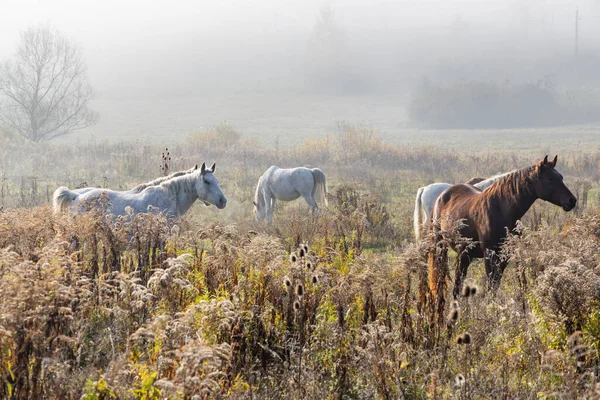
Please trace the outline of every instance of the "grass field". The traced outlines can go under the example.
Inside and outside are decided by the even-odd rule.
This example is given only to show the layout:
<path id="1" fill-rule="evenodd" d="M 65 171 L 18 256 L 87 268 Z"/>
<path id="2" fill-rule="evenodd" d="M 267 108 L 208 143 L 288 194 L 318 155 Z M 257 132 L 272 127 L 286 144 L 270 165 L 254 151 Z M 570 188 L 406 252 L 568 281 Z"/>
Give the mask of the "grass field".
<path id="1" fill-rule="evenodd" d="M 442 398 L 594 398 L 600 393 L 597 377 L 600 340 L 600 214 L 600 154 L 594 126 L 558 129 L 464 132 L 403 129 L 391 118 L 385 125 L 325 122 L 313 126 L 295 121 L 210 126 L 171 138 L 147 142 L 83 140 L 37 147 L 9 144 L 0 151 L 0 166 L 5 174 L 0 183 L 0 368 L 0 398 L 108 399 L 113 398 L 357 399 Z M 456 182 L 531 165 L 547 154 L 556 155 L 566 183 L 580 200 L 578 209 L 570 213 L 540 201 L 525 216 L 523 237 L 511 237 L 504 251 L 510 262 L 498 295 L 489 294 L 481 262 L 470 266 L 468 285 L 477 293 L 447 302 L 443 324 L 434 317 L 424 261 L 428 243 L 415 244 L 412 238 L 412 213 L 417 187 L 437 181 Z M 186 169 L 198 162 L 217 163 L 217 175 L 230 202 L 223 211 L 198 205 L 173 227 L 158 217 L 141 216 L 114 224 L 101 215 L 53 216 L 46 199 L 58 185 L 128 188 L 158 175 L 164 144 L 172 154 L 171 170 Z M 258 177 L 272 163 L 284 167 L 310 164 L 324 170 L 329 180 L 330 205 L 316 222 L 309 217 L 306 205 L 299 202 L 279 206 L 272 227 L 257 223 L 252 216 L 252 196 Z M 297 131 L 275 151 L 273 126 L 306 126 L 305 136 Z M 255 140 L 262 128 L 267 136 Z"/>

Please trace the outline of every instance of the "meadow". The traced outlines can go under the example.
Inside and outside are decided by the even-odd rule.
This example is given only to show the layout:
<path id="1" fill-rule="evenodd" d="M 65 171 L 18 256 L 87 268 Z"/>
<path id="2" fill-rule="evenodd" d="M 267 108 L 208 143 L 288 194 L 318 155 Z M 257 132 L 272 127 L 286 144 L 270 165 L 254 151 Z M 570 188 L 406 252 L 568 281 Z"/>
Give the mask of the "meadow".
<path id="1" fill-rule="evenodd" d="M 160 175 L 162 145 L 130 141 L 114 143 L 93 140 L 38 146 L 7 142 L 0 152 L 0 387 L 0 398 L 112 399 L 213 398 L 253 399 L 590 398 L 600 396 L 598 373 L 600 337 L 600 155 L 595 127 L 470 132 L 450 131 L 412 131 L 396 141 L 368 125 L 340 122 L 326 134 L 289 144 L 260 141 L 228 123 L 201 129 L 168 144 L 170 171 L 186 169 L 198 162 L 217 163 L 216 174 L 229 201 L 224 210 L 197 204 L 190 213 L 171 226 L 162 218 L 145 215 L 111 221 L 99 213 L 76 216 L 52 214 L 48 199 L 57 186 L 129 188 Z M 447 304 L 443 323 L 436 319 L 428 287 L 425 257 L 429 242 L 415 243 L 411 232 L 414 197 L 418 187 L 437 181 L 460 182 L 532 165 L 546 154 L 559 154 L 558 169 L 580 203 L 572 213 L 538 200 L 522 221 L 522 236 L 510 236 L 502 254 L 510 260 L 498 294 L 489 293 L 481 262 L 474 263 L 469 270 L 468 291 Z M 279 206 L 271 227 L 254 221 L 252 198 L 257 179 L 269 165 L 320 167 L 329 180 L 329 207 L 314 221 L 301 201 Z"/>

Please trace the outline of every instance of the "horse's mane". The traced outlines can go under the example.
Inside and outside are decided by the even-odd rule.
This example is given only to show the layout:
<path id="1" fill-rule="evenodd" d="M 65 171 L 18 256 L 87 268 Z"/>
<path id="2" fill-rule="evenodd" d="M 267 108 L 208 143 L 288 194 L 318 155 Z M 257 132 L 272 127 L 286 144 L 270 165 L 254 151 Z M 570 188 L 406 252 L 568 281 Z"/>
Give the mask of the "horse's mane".
<path id="1" fill-rule="evenodd" d="M 141 184 L 130 190 L 133 192 L 140 192 L 149 187 L 153 186 L 157 186 L 162 183 L 169 180 L 180 176 L 189 174 L 195 171 L 195 167 L 194 169 L 183 171 L 178 171 L 171 174 L 170 175 L 157 178 L 149 182 Z"/>
<path id="2" fill-rule="evenodd" d="M 484 190 L 489 187 L 496 182 L 501 178 L 505 177 L 519 170 L 514 170 L 512 171 L 503 173 L 499 173 L 488 178 L 472 186 L 475 186 L 482 190 Z"/>
<path id="3" fill-rule="evenodd" d="M 535 166 L 531 166 L 515 170 L 505 174 L 500 174 L 496 181 L 491 184 L 485 191 L 490 197 L 498 195 L 505 196 L 514 197 L 516 194 L 528 189 L 528 186 L 531 181 L 532 175 L 535 169 Z"/>
<path id="4" fill-rule="evenodd" d="M 187 192 L 193 192 L 196 190 L 195 185 L 197 179 L 200 173 L 202 173 L 198 170 L 193 172 L 180 175 L 164 181 L 160 183 L 160 187 L 167 189 L 170 195 L 176 195 L 183 190 Z M 209 173 L 209 171 L 206 172 Z"/>

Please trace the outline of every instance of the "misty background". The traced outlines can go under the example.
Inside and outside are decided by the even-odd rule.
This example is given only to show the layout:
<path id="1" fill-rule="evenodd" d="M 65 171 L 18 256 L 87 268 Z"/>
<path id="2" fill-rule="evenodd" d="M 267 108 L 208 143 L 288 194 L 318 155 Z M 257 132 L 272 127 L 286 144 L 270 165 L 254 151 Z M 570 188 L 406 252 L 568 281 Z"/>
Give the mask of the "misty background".
<path id="1" fill-rule="evenodd" d="M 168 140 L 182 137 L 201 126 L 211 126 L 227 120 L 245 133 L 270 143 L 279 135 L 282 143 L 296 143 L 308 137 L 321 136 L 339 120 L 366 122 L 381 130 L 385 136 L 400 141 L 407 128 L 493 128 L 570 125 L 594 122 L 600 108 L 596 92 L 600 82 L 600 1 L 500 0 L 313 1 L 127 1 L 84 2 L 72 0 L 33 1 L 1 0 L 2 15 L 0 26 L 0 60 L 12 56 L 21 31 L 34 24 L 50 24 L 82 45 L 90 82 L 96 93 L 92 106 L 99 115 L 98 123 L 60 140 L 80 140 L 90 138 Z"/>

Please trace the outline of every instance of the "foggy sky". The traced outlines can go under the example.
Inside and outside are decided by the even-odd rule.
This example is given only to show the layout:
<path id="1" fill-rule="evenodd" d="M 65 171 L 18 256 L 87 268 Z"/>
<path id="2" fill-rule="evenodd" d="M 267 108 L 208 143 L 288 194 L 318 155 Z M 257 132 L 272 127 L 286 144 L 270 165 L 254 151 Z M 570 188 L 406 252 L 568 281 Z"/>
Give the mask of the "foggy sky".
<path id="1" fill-rule="evenodd" d="M 0 60 L 14 53 L 21 30 L 40 23 L 51 24 L 82 45 L 90 79 L 100 101 L 108 102 L 123 98 L 168 99 L 194 95 L 207 96 L 231 93 L 295 92 L 312 91 L 322 83 L 310 81 L 316 63 L 307 46 L 322 7 L 328 6 L 335 12 L 334 23 L 344 34 L 343 48 L 332 77 L 340 80 L 333 93 L 341 87 L 345 94 L 407 93 L 424 79 L 447 82 L 461 80 L 534 81 L 550 76 L 559 86 L 600 84 L 596 75 L 600 61 L 600 0 L 362 0 L 327 1 L 317 0 L 183 0 L 115 0 L 93 1 L 71 0 L 0 0 Z M 574 25 L 577 4 L 580 12 L 580 52 L 577 79 L 573 79 L 575 38 Z"/>
<path id="2" fill-rule="evenodd" d="M 203 1 L 131 1 L 107 0 L 102 2 L 70 0 L 0 0 L 1 9 L 0 30 L 0 59 L 13 53 L 20 30 L 39 23 L 50 23 L 83 45 L 92 83 L 99 89 L 114 90 L 137 87 L 151 81 L 160 86 L 162 81 L 173 81 L 176 86 L 184 86 L 176 75 L 189 74 L 192 81 L 202 77 L 192 77 L 195 69 L 202 75 L 222 74 L 234 80 L 256 75 L 257 82 L 250 82 L 250 87 L 261 86 L 261 80 L 272 77 L 270 73 L 259 74 L 262 68 L 288 62 L 275 76 L 285 74 L 287 70 L 301 69 L 305 51 L 304 47 L 319 13 L 319 8 L 328 5 L 334 9 L 336 22 L 345 32 L 354 58 L 380 57 L 382 62 L 373 62 L 371 67 L 386 70 L 380 64 L 393 61 L 395 67 L 410 66 L 412 60 L 419 63 L 425 58 L 440 58 L 440 63 L 450 57 L 466 57 L 470 46 L 476 49 L 478 44 L 497 47 L 497 51 L 530 52 L 530 47 L 517 48 L 525 42 L 536 42 L 534 51 L 544 51 L 548 54 L 573 51 L 575 1 L 525 0 L 352 0 L 324 2 L 319 0 Z M 580 12 L 580 48 L 596 48 L 600 22 L 600 1 L 578 1 Z M 456 39 L 463 35 L 463 43 L 443 43 L 448 33 Z"/>

